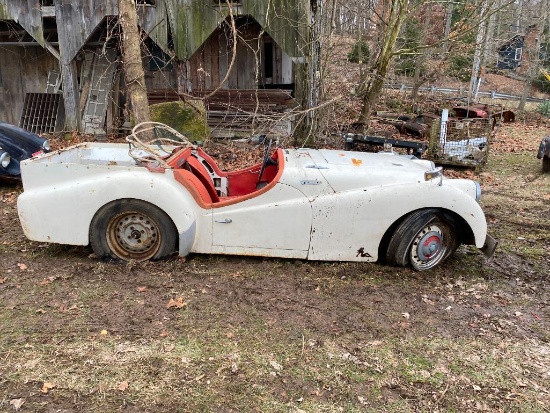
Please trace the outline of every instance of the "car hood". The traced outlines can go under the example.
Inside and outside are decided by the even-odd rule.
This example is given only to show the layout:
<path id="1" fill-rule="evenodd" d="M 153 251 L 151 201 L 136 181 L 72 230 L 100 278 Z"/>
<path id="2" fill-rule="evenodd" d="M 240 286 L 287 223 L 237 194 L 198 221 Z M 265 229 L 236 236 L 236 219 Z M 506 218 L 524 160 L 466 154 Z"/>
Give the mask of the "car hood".
<path id="1" fill-rule="evenodd" d="M 295 157 L 307 159 L 302 164 L 302 168 L 316 169 L 321 173 L 333 190 L 337 192 L 383 185 L 398 185 L 403 184 L 425 182 L 424 173 L 434 168 L 432 161 L 420 160 L 413 156 L 405 155 L 398 155 L 394 153 L 374 153 L 328 150 L 298 149 Z"/>

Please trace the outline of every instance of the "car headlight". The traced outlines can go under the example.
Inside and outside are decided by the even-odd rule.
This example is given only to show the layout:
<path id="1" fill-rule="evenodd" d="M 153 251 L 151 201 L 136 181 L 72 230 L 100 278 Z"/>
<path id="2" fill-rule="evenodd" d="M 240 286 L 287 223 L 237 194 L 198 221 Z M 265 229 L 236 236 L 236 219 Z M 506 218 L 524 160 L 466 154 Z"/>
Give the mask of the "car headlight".
<path id="1" fill-rule="evenodd" d="M 481 188 L 480 184 L 476 181 L 474 181 L 475 186 L 476 190 L 475 198 L 478 203 L 481 199 Z"/>
<path id="2" fill-rule="evenodd" d="M 7 168 L 9 165 L 11 161 L 11 157 L 7 152 L 3 152 L 1 153 L 0 154 L 0 164 L 3 168 Z"/>
<path id="3" fill-rule="evenodd" d="M 42 149 L 45 151 L 50 151 L 50 146 L 48 140 L 45 140 L 42 145 Z"/>

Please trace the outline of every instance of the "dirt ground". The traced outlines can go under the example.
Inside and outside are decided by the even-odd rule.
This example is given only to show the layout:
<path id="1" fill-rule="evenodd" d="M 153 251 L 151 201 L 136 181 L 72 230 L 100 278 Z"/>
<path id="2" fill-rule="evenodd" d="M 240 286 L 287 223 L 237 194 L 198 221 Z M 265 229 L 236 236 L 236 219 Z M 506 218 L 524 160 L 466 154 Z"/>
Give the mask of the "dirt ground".
<path id="1" fill-rule="evenodd" d="M 479 179 L 485 193 L 483 201 L 491 232 L 501 241 L 493 260 L 488 261 L 474 248 L 462 246 L 446 264 L 422 274 L 407 268 L 392 268 L 374 264 L 310 262 L 293 260 L 198 255 L 156 263 L 111 264 L 97 261 L 90 248 L 41 244 L 25 240 L 17 218 L 16 201 L 21 187 L 0 187 L 1 228 L 0 243 L 0 411 L 43 412 L 111 411 L 196 412 L 286 411 L 290 412 L 439 411 L 550 412 L 550 289 L 550 175 L 543 175 L 535 153 L 541 138 L 550 134 L 548 125 L 521 123 L 498 131 L 488 165 L 483 171 L 449 170 L 449 174 Z"/>

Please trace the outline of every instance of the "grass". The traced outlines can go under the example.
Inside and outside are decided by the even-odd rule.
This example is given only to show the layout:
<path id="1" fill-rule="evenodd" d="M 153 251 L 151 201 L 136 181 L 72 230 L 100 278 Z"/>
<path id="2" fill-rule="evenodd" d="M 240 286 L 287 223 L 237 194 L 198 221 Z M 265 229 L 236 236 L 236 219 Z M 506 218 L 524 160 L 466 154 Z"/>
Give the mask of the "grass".
<path id="1" fill-rule="evenodd" d="M 470 400 L 446 398 L 444 407 L 437 400 L 446 394 L 485 393 L 490 407 L 506 407 L 511 411 L 521 411 L 521 404 L 526 401 L 536 406 L 544 401 L 542 389 L 533 387 L 533 379 L 544 377 L 544 365 L 550 363 L 548 351 L 533 343 L 518 343 L 506 340 L 496 349 L 483 340 L 458 340 L 421 338 L 414 340 L 381 340 L 373 342 L 360 342 L 353 355 L 347 350 L 346 337 L 327 341 L 321 345 L 310 345 L 305 333 L 306 344 L 294 334 L 279 334 L 271 338 L 241 331 L 235 339 L 213 334 L 203 338 L 184 336 L 178 338 L 128 341 L 121 337 L 91 335 L 69 339 L 57 344 L 53 340 L 47 343 L 38 335 L 4 353 L 3 362 L 11 365 L 10 373 L 2 377 L 9 382 L 30 383 L 37 393 L 46 381 L 56 385 L 52 392 L 65 391 L 83 396 L 90 411 L 103 411 L 107 405 L 112 409 L 123 403 L 137 406 L 141 409 L 174 408 L 178 411 L 212 411 L 221 406 L 239 411 L 295 411 L 366 411 L 388 406 L 383 395 L 389 391 L 396 394 L 395 406 L 407 411 L 428 410 L 435 407 L 465 411 L 476 407 Z M 521 398 L 504 402 L 506 396 L 521 392 Z M 525 364 L 525 353 L 530 353 L 534 358 Z M 529 370 L 528 379 L 521 374 Z M 415 400 L 414 407 L 406 399 Z M 13 359 L 24 362 L 11 364 Z"/>

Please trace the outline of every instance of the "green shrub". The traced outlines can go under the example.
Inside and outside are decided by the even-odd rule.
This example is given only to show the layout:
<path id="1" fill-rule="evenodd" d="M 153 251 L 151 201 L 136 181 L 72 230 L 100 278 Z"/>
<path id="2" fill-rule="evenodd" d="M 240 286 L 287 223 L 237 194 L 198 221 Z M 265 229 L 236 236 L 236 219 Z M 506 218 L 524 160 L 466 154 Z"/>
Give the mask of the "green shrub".
<path id="1" fill-rule="evenodd" d="M 550 82 L 541 72 L 532 82 L 532 84 L 535 88 L 544 93 L 550 93 Z"/>
<path id="2" fill-rule="evenodd" d="M 453 76 L 462 81 L 466 81 L 470 79 L 473 62 L 473 56 L 453 55 L 450 60 L 449 75 Z"/>
<path id="3" fill-rule="evenodd" d="M 394 71 L 396 75 L 402 75 L 410 77 L 414 76 L 415 71 L 417 64 L 420 64 L 420 76 L 423 76 L 426 72 L 426 67 L 420 63 L 416 62 L 413 56 L 406 58 L 402 58 L 397 61 Z"/>
<path id="4" fill-rule="evenodd" d="M 366 41 L 360 40 L 353 45 L 351 50 L 348 54 L 348 61 L 355 63 L 368 63 L 370 56 L 370 50 L 368 45 Z"/>
<path id="5" fill-rule="evenodd" d="M 550 117 L 550 101 L 546 101 L 541 103 L 540 103 L 537 108 L 537 112 L 547 117 Z"/>

